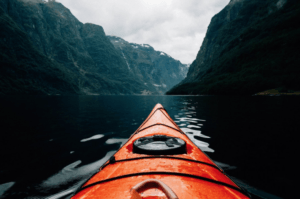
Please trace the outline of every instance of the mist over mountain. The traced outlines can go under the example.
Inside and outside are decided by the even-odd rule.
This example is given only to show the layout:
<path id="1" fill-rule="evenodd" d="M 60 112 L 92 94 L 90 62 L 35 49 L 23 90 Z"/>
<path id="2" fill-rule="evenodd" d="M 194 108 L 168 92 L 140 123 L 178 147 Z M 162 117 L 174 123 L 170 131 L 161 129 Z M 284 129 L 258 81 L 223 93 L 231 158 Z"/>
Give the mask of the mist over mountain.
<path id="1" fill-rule="evenodd" d="M 194 62 L 192 63 L 186 78 L 179 84 L 170 90 L 167 94 L 198 94 L 251 95 L 261 91 L 272 89 L 276 89 L 287 92 L 287 91 L 300 90 L 300 64 L 299 51 L 300 37 L 299 39 L 300 28 L 297 24 L 300 19 L 300 2 L 295 0 L 231 0 L 229 4 L 220 12 L 213 17 L 207 31 L 205 38 Z"/>
<path id="2" fill-rule="evenodd" d="M 106 36 L 102 27 L 94 24 L 83 24 L 73 16 L 69 9 L 65 8 L 61 3 L 53 2 L 45 2 L 41 0 L 0 0 L 0 25 L 1 29 L 0 38 L 0 63 L 1 67 L 0 80 L 0 94 L 7 94 L 113 94 L 161 94 L 184 78 L 178 78 L 177 82 L 173 82 L 155 81 L 165 78 L 163 74 L 159 74 L 161 78 L 153 77 L 149 74 L 141 75 L 132 71 L 128 66 L 127 60 Z M 154 79 L 148 82 L 145 77 Z M 173 71 L 177 74 L 176 70 Z"/>

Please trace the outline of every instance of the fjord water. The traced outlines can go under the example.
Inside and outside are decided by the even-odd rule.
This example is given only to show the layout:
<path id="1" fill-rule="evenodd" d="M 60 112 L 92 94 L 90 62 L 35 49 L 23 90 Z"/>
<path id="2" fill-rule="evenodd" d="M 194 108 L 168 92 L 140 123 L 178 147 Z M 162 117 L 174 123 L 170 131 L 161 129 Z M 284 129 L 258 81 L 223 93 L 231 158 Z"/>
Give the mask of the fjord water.
<path id="1" fill-rule="evenodd" d="M 299 97 L 239 97 L 217 96 L 1 96 L 0 101 L 1 129 L 0 150 L 0 198 L 25 198 L 68 198 L 78 186 L 93 174 L 120 147 L 145 119 L 156 104 L 160 103 L 165 107 L 169 114 L 186 134 L 239 184 L 255 195 L 259 195 L 264 198 L 289 198 L 295 185 L 290 181 L 297 169 L 295 162 L 295 150 L 300 109 Z"/>

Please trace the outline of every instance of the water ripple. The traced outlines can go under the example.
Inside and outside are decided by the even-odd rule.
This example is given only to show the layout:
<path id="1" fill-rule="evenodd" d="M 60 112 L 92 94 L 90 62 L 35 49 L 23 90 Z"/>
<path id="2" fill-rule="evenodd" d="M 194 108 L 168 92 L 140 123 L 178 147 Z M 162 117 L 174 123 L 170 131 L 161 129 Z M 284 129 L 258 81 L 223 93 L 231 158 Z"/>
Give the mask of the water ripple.
<path id="1" fill-rule="evenodd" d="M 98 135 L 95 135 L 89 138 L 82 139 L 80 142 L 86 142 L 92 140 L 99 139 L 105 136 L 101 134 L 96 134 Z"/>
<path id="2" fill-rule="evenodd" d="M 202 124 L 198 124 L 196 125 L 188 125 L 187 128 L 202 128 L 199 126 L 202 126 Z M 198 126 L 197 127 L 197 125 L 198 125 Z"/>
<path id="3" fill-rule="evenodd" d="M 55 199 L 60 198 L 74 192 L 78 187 L 80 187 L 83 182 L 103 165 L 116 151 L 109 151 L 103 158 L 97 161 L 77 168 L 77 166 L 81 164 L 81 160 L 79 160 L 73 163 L 68 165 L 65 167 L 58 173 L 52 176 L 43 182 L 37 187 L 35 187 L 39 190 L 48 190 L 56 188 L 64 184 L 68 184 L 69 188 L 68 188 L 63 191 L 51 196 L 46 197 L 48 198 Z"/>
<path id="4" fill-rule="evenodd" d="M 117 138 L 112 138 L 110 139 L 109 139 L 104 143 L 108 144 L 112 144 L 121 143 L 122 145 L 126 143 L 125 142 L 129 139 Z"/>
<path id="5" fill-rule="evenodd" d="M 180 110 L 182 111 L 173 117 L 175 117 L 175 121 L 179 127 L 184 127 L 180 129 L 187 134 L 187 136 L 192 140 L 194 144 L 198 146 L 202 151 L 214 153 L 214 149 L 213 149 L 209 147 L 209 143 L 202 140 L 203 138 L 205 139 L 209 139 L 210 137 L 201 133 L 200 129 L 203 125 L 202 123 L 206 121 L 207 120 L 197 118 L 196 116 L 196 112 L 190 111 L 195 109 L 195 107 L 191 106 L 193 107 L 183 107 L 185 108 Z M 186 105 L 191 103 L 183 103 L 186 104 Z"/>
<path id="6" fill-rule="evenodd" d="M 4 192 L 5 192 L 12 187 L 15 183 L 16 182 L 7 182 L 9 183 L 1 184 L 0 187 L 0 196 L 4 194 Z"/>
<path id="7" fill-rule="evenodd" d="M 205 135 L 201 133 L 202 132 L 198 130 L 194 130 L 189 128 L 181 128 L 181 130 L 187 134 L 191 134 L 195 136 L 198 136 L 204 138 L 210 138 L 210 137 Z"/>

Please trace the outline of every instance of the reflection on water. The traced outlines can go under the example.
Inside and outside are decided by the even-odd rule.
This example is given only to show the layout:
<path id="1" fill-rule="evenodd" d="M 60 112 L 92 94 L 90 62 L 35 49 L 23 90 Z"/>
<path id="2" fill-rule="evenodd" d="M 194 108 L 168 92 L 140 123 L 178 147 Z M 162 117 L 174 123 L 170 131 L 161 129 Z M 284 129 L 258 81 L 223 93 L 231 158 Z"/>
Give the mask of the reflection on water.
<path id="1" fill-rule="evenodd" d="M 180 112 L 176 115 L 175 116 L 174 120 L 177 124 L 181 128 L 183 132 L 185 132 L 188 137 L 192 140 L 194 144 L 198 146 L 201 150 L 205 152 L 209 152 L 213 153 L 214 149 L 210 148 L 209 145 L 208 141 L 203 141 L 210 138 L 209 136 L 202 134 L 200 130 L 199 130 L 203 125 L 206 120 L 198 118 L 197 119 L 197 114 L 196 112 L 192 112 L 189 110 L 195 110 L 195 106 L 188 106 L 192 103 L 185 102 L 181 102 L 184 107 L 181 108 Z M 185 126 L 185 128 L 181 127 Z"/>
<path id="2" fill-rule="evenodd" d="M 0 167 L 0 197 L 5 198 L 68 198 L 76 188 L 94 173 L 126 142 L 129 137 L 142 123 L 156 104 L 161 103 L 178 125 L 199 148 L 205 152 L 221 167 L 237 178 L 249 181 L 253 184 L 268 189 L 268 191 L 284 195 L 285 191 L 279 188 L 283 186 L 291 188 L 292 184 L 278 185 L 277 180 L 284 181 L 287 174 L 279 171 L 283 170 L 287 173 L 284 162 L 288 161 L 286 154 L 293 150 L 289 149 L 291 141 L 284 140 L 290 137 L 298 121 L 287 112 L 293 110 L 298 114 L 300 109 L 295 108 L 299 100 L 290 101 L 286 103 L 278 98 L 235 98 L 176 96 L 50 96 L 24 96 L 22 97 L 6 97 L 0 98 L 0 115 L 2 119 L 0 125 L 3 129 L 10 129 L 8 133 L 0 139 L 1 162 Z M 257 195 L 263 193 L 266 197 L 271 195 L 248 185 L 250 191 Z M 275 158 L 281 160 L 274 165 Z M 286 117 L 283 124 L 282 115 Z M 279 149 L 280 144 L 286 146 Z M 272 135 L 273 142 L 269 142 Z M 285 137 L 280 136 L 285 132 Z M 260 124 L 260 128 L 255 127 Z"/>
<path id="3" fill-rule="evenodd" d="M 198 124 L 199 126 L 194 125 L 188 125 L 187 128 L 202 128 L 200 126 L 204 126 L 202 125 L 204 124 Z"/>
<path id="4" fill-rule="evenodd" d="M 0 186 L 0 197 L 3 193 L 4 195 L 4 192 L 11 188 L 15 183 L 16 182 L 10 182 L 2 184 Z"/>
<path id="5" fill-rule="evenodd" d="M 113 138 L 109 139 L 104 143 L 108 144 L 112 144 L 121 143 L 120 147 L 121 146 L 124 145 L 127 140 L 127 139 L 116 138 Z"/>
<path id="6" fill-rule="evenodd" d="M 68 195 L 76 190 L 82 183 L 99 169 L 116 151 L 109 151 L 103 158 L 93 163 L 76 168 L 77 166 L 81 164 L 81 161 L 79 160 L 65 167 L 58 173 L 52 176 L 40 184 L 38 188 L 36 189 L 42 190 L 53 189 L 62 185 L 68 185 L 68 186 L 67 190 L 63 190 L 63 191 L 53 195 L 48 198 L 59 198 Z"/>
<path id="7" fill-rule="evenodd" d="M 89 138 L 83 139 L 82 138 L 81 142 L 86 142 L 92 140 L 99 139 L 105 136 L 101 134 L 97 134 L 99 135 L 95 135 Z"/>

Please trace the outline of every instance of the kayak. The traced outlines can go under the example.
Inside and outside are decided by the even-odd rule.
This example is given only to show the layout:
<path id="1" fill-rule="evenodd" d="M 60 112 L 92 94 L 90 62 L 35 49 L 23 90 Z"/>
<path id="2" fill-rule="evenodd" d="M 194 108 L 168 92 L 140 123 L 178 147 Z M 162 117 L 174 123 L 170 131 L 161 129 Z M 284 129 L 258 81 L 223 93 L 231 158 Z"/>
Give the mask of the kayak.
<path id="1" fill-rule="evenodd" d="M 213 199 L 250 198 L 249 195 L 229 178 L 220 167 L 215 164 L 204 152 L 199 149 L 177 125 L 168 114 L 161 104 L 157 104 L 146 119 L 137 130 L 133 133 L 125 144 L 100 168 L 98 172 L 85 182 L 76 192 L 71 199 L 97 198 L 126 199 L 177 199 L 206 198 Z"/>

